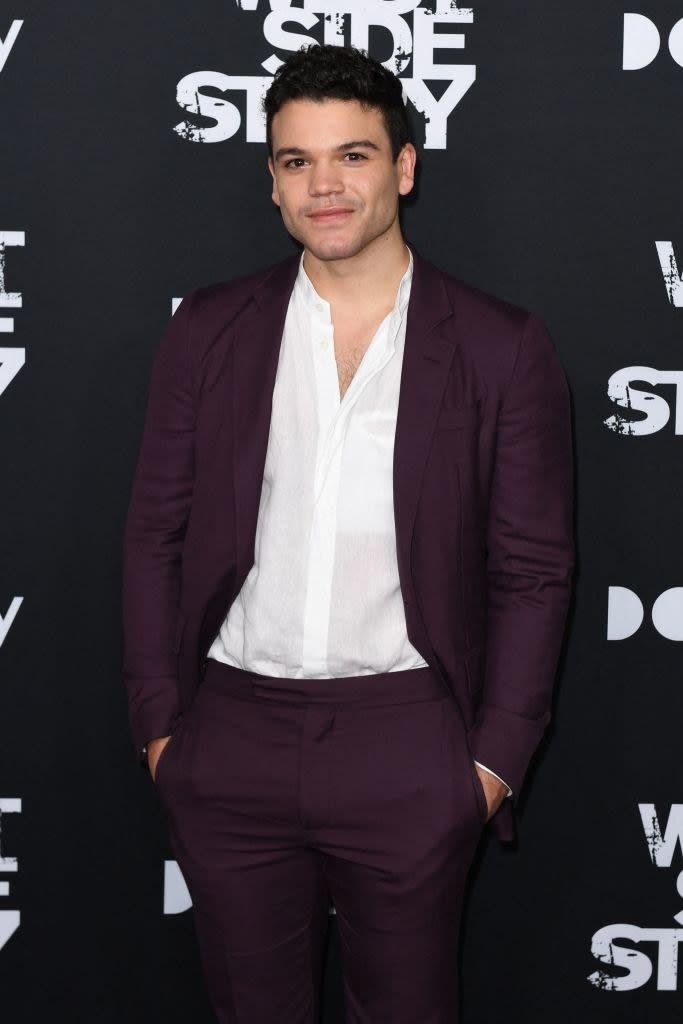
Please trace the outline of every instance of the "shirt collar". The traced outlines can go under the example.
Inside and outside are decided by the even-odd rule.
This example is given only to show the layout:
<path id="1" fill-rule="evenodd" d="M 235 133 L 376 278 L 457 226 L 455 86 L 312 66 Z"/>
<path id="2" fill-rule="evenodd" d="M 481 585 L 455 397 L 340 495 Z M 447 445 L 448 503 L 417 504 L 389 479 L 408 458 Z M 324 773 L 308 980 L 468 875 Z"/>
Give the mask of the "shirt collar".
<path id="1" fill-rule="evenodd" d="M 330 304 L 318 294 L 306 272 L 303 264 L 304 252 L 302 252 L 299 263 L 299 268 L 295 283 L 295 290 L 303 301 L 307 312 L 313 316 L 322 316 L 326 322 L 331 322 Z M 411 249 L 406 245 L 409 257 L 408 266 L 399 284 L 395 304 L 391 313 L 392 317 L 397 314 L 402 317 L 409 300 L 413 273 L 413 257 Z"/>

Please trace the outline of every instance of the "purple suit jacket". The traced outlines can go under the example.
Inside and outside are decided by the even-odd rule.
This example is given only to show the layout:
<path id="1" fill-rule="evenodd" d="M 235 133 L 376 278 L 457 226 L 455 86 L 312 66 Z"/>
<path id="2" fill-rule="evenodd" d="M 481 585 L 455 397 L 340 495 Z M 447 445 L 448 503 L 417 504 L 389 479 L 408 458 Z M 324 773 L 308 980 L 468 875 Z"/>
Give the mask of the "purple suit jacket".
<path id="1" fill-rule="evenodd" d="M 464 720 L 473 757 L 500 774 L 518 796 L 529 762 L 549 721 L 552 690 L 565 624 L 573 562 L 572 515 L 572 449 L 568 390 L 565 376 L 542 321 L 534 314 L 480 292 L 434 267 L 413 250 L 414 270 L 409 306 L 394 450 L 394 502 L 399 574 L 409 639 L 450 690 Z M 123 581 L 124 670 L 134 742 L 139 751 L 150 739 L 171 734 L 199 687 L 208 649 L 251 568 L 276 369 L 286 312 L 300 257 L 296 256 L 245 278 L 198 288 L 184 298 L 164 334 L 154 361 L 144 429 L 125 529 Z M 500 839 L 514 836 L 509 799 L 491 821 Z"/>

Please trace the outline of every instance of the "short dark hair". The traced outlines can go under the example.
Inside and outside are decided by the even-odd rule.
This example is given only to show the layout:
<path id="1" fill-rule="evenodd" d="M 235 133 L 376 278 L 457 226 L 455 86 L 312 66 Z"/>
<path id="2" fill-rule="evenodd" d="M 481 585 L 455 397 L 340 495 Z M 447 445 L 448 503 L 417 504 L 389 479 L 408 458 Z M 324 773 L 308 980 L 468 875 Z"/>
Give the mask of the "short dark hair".
<path id="1" fill-rule="evenodd" d="M 288 100 L 305 99 L 321 102 L 326 99 L 358 100 L 364 107 L 380 109 L 389 138 L 394 162 L 404 145 L 411 141 L 411 133 L 403 98 L 400 80 L 380 63 L 367 55 L 365 51 L 353 47 L 314 44 L 295 52 L 277 69 L 262 104 L 266 115 L 266 132 L 269 155 L 273 157 L 272 142 L 272 118 Z"/>

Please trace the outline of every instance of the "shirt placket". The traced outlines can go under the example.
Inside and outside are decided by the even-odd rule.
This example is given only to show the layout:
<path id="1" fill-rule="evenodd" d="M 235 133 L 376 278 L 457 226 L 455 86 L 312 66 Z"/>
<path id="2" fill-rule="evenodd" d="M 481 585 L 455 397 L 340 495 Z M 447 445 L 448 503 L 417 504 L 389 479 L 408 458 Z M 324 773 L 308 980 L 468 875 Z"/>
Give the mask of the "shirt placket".
<path id="1" fill-rule="evenodd" d="M 309 340 L 313 348 L 314 380 L 318 414 L 318 429 L 313 488 L 313 502 L 306 574 L 306 588 L 303 618 L 302 670 L 304 676 L 323 676 L 327 670 L 326 656 L 335 544 L 334 528 L 336 495 L 338 491 L 338 473 L 329 475 L 328 442 L 330 433 L 338 422 L 337 414 L 340 405 L 333 344 L 333 328 L 329 316 L 316 315 L 326 308 L 320 304 L 320 308 L 308 313 L 310 336 Z"/>
<path id="2" fill-rule="evenodd" d="M 374 338 L 342 400 L 339 395 L 338 375 L 334 350 L 333 326 L 329 317 L 319 317 L 313 313 L 309 320 L 313 348 L 319 429 L 314 480 L 314 496 L 308 558 L 306 595 L 304 604 L 302 665 L 304 676 L 316 677 L 328 674 L 328 642 L 337 524 L 337 507 L 341 475 L 344 435 L 353 408 L 370 381 L 391 358 L 393 346 L 388 343 L 392 318 L 380 328 L 380 334 Z"/>

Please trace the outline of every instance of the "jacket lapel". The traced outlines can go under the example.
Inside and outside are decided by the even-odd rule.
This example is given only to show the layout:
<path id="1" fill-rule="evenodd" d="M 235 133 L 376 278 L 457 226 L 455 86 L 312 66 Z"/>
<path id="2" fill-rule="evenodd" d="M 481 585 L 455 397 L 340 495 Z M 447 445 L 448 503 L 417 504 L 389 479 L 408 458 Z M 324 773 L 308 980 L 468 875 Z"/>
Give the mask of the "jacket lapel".
<path id="1" fill-rule="evenodd" d="M 273 392 L 282 337 L 289 301 L 298 270 L 300 255 L 296 254 L 276 266 L 268 277 L 255 289 L 251 303 L 234 324 L 233 402 L 234 428 L 233 466 L 236 522 L 236 583 L 238 592 L 253 562 L 255 535 L 271 417 Z"/>
<path id="2" fill-rule="evenodd" d="M 399 396 L 393 465 L 394 507 L 399 574 L 403 597 L 408 604 L 416 604 L 411 573 L 411 547 L 421 481 L 456 345 L 453 333 L 453 312 L 441 274 L 436 267 L 421 258 L 411 246 L 414 262 L 413 277 L 408 308 L 405 344 Z"/>

